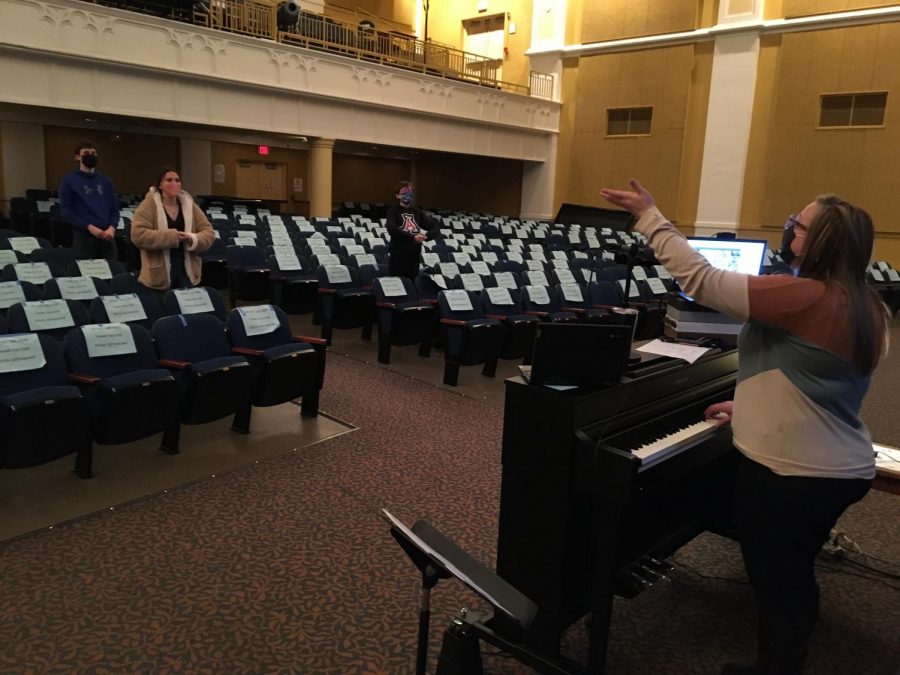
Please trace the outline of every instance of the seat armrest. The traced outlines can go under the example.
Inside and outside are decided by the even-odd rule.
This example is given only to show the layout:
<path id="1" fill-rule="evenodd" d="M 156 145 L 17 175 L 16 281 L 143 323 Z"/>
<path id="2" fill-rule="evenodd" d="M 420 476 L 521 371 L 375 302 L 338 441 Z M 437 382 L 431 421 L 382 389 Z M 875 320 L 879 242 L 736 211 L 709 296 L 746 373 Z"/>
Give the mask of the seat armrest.
<path id="1" fill-rule="evenodd" d="M 94 376 L 85 374 L 73 373 L 69 373 L 69 379 L 73 382 L 78 384 L 82 384 L 93 385 L 98 384 L 101 380 L 101 378 Z"/>
<path id="2" fill-rule="evenodd" d="M 295 342 L 304 342 L 309 343 L 313 345 L 327 345 L 327 341 L 321 338 L 307 336 L 295 335 L 293 338 Z"/>
<path id="3" fill-rule="evenodd" d="M 383 303 L 376 303 L 376 307 L 381 308 L 391 309 L 396 308 L 396 304 L 394 303 L 385 302 Z"/>
<path id="4" fill-rule="evenodd" d="M 183 370 L 187 368 L 191 365 L 191 362 L 171 359 L 159 359 L 159 364 L 165 367 L 174 369 Z"/>
<path id="5" fill-rule="evenodd" d="M 570 307 L 562 307 L 560 311 L 562 311 L 574 313 L 579 314 L 583 314 L 586 310 L 582 308 Z"/>
<path id="6" fill-rule="evenodd" d="M 508 318 L 506 315 L 496 314 L 486 314 L 485 317 L 486 318 L 502 321 L 506 320 Z"/>
<path id="7" fill-rule="evenodd" d="M 442 318 L 440 321 L 441 323 L 446 325 L 461 326 L 466 326 L 467 322 L 462 320 L 454 319 Z"/>
<path id="8" fill-rule="evenodd" d="M 338 289 L 330 288 L 325 288 L 319 287 L 318 290 L 319 293 L 328 294 L 335 294 L 337 290 Z"/>
<path id="9" fill-rule="evenodd" d="M 540 317 L 544 317 L 548 315 L 548 312 L 543 312 L 535 311 L 531 310 L 533 311 L 526 311 L 525 314 Z"/>
<path id="10" fill-rule="evenodd" d="M 257 357 L 262 355 L 263 351 L 258 349 L 242 347 L 233 347 L 232 350 L 233 353 L 244 356 Z"/>

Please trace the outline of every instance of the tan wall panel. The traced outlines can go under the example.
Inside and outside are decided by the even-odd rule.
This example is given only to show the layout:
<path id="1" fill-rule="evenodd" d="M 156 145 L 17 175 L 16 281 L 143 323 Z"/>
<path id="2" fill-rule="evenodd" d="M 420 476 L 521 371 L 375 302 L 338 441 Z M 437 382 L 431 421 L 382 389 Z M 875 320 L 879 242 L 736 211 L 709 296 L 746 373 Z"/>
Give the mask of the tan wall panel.
<path id="1" fill-rule="evenodd" d="M 900 115 L 895 97 L 900 91 L 900 25 L 893 23 L 875 25 L 784 35 L 781 39 L 767 38 L 763 43 L 742 211 L 742 229 L 769 228 L 770 241 L 777 241 L 786 216 L 797 211 L 821 193 L 834 192 L 870 211 L 877 230 L 875 258 L 900 262 L 900 223 L 895 215 L 900 209 L 900 153 Z M 826 93 L 871 91 L 889 91 L 884 128 L 818 129 L 819 95 Z"/>
<path id="2" fill-rule="evenodd" d="M 757 76 L 745 173 L 745 179 L 742 194 L 740 222 L 745 223 L 761 224 L 762 220 L 762 210 L 766 188 L 767 167 L 770 153 L 775 151 L 772 147 L 771 129 L 774 93 L 778 70 L 779 57 L 781 53 L 781 35 L 761 37 Z"/>
<path id="3" fill-rule="evenodd" d="M 522 180 L 522 162 L 518 160 L 435 154 L 420 156 L 415 160 L 417 197 L 422 204 L 437 208 L 448 208 L 491 213 L 497 215 L 519 215 L 521 210 Z"/>
<path id="4" fill-rule="evenodd" d="M 897 3 L 891 0 L 782 0 L 784 17 L 792 17 L 805 16 L 835 12 L 890 6 Z"/>
<path id="5" fill-rule="evenodd" d="M 659 49 L 586 57 L 579 63 L 575 98 L 566 99 L 560 142 L 560 176 L 565 176 L 565 183 L 558 178 L 557 201 L 600 206 L 599 188 L 606 185 L 625 186 L 631 177 L 638 177 L 653 191 L 661 207 L 671 215 L 677 211 L 687 108 L 694 62 L 694 46 L 680 46 Z M 651 135 L 638 137 L 606 137 L 606 111 L 608 107 L 653 106 Z M 569 100 L 575 103 L 574 125 L 568 126 L 565 112 Z"/>
<path id="6" fill-rule="evenodd" d="M 398 181 L 411 179 L 411 164 L 408 160 L 337 154 L 333 155 L 333 202 L 338 203 L 346 201 L 384 203 L 390 203 L 394 201 L 395 188 Z"/>
<path id="7" fill-rule="evenodd" d="M 219 196 L 235 196 L 236 191 L 235 176 L 235 168 L 238 160 L 257 162 L 264 162 L 286 164 L 287 201 L 281 205 L 281 210 L 288 213 L 308 214 L 308 151 L 271 147 L 268 155 L 260 156 L 257 151 L 258 146 L 214 141 L 211 145 L 211 160 L 213 165 L 222 164 L 225 169 L 225 183 L 212 183 L 212 194 Z M 295 178 L 299 178 L 302 184 L 303 191 L 293 192 Z M 184 186 L 189 191 L 189 186 Z"/>
<path id="8" fill-rule="evenodd" d="M 684 130 L 684 140 L 679 173 L 680 179 L 676 209 L 670 216 L 680 223 L 690 224 L 696 222 L 705 139 L 708 106 L 715 44 L 711 42 L 694 45 L 694 63 L 691 76 Z"/>
<path id="9" fill-rule="evenodd" d="M 582 17 L 582 41 L 586 43 L 673 32 L 692 30 L 697 27 L 699 17 L 697 0 L 607 0 L 603 2 L 585 2 Z"/>
<path id="10" fill-rule="evenodd" d="M 44 130 L 45 138 L 45 155 L 48 189 L 56 189 L 64 175 L 76 167 L 74 159 L 74 145 L 85 140 L 93 142 L 97 147 L 100 158 L 98 170 L 110 177 L 119 193 L 131 193 L 144 194 L 157 177 L 164 166 L 178 166 L 179 147 L 178 139 L 162 136 L 147 136 L 131 134 L 119 134 L 119 141 L 109 138 L 116 132 L 96 131 L 66 127 L 46 126 Z M 184 188 L 190 192 L 190 186 Z"/>

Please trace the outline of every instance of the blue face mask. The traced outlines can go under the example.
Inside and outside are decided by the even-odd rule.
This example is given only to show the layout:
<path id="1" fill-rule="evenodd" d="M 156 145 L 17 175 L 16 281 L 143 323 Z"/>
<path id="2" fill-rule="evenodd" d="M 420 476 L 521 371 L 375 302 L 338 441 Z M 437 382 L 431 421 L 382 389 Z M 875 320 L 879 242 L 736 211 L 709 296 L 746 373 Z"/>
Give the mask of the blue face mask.
<path id="1" fill-rule="evenodd" d="M 413 189 L 405 188 L 399 191 L 399 198 L 400 204 L 406 207 L 410 206 L 414 203 L 415 199 L 415 193 Z"/>

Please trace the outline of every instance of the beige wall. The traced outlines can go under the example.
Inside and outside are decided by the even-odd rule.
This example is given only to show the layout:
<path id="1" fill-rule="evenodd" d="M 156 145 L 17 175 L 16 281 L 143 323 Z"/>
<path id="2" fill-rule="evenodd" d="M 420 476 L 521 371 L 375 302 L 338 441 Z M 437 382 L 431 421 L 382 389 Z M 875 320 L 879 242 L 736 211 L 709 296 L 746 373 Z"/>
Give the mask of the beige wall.
<path id="1" fill-rule="evenodd" d="M 304 150 L 270 147 L 269 155 L 263 156 L 258 154 L 256 145 L 249 145 L 214 141 L 211 145 L 211 160 L 213 165 L 222 164 L 225 169 L 225 181 L 221 183 L 212 182 L 212 194 L 220 196 L 235 196 L 235 168 L 238 160 L 256 162 L 261 161 L 285 164 L 288 201 L 280 206 L 287 213 L 308 214 L 308 152 Z M 295 177 L 299 178 L 302 184 L 302 191 L 293 191 Z M 190 191 L 189 186 L 184 187 Z"/>
<path id="2" fill-rule="evenodd" d="M 874 218 L 878 234 L 876 256 L 900 260 L 900 223 L 895 216 L 900 208 L 900 116 L 895 98 L 900 92 L 900 23 L 875 25 L 782 35 L 780 47 L 773 38 L 763 51 L 754 117 L 753 146 L 745 183 L 743 217 L 743 226 L 779 228 L 788 214 L 798 211 L 818 194 L 832 191 L 867 209 Z M 884 128 L 817 129 L 820 93 L 871 91 L 889 91 Z"/>
<path id="3" fill-rule="evenodd" d="M 475 0 L 466 0 L 462 2 L 430 2 L 428 38 L 436 42 L 440 42 L 459 49 L 463 48 L 463 36 L 462 21 L 470 19 L 501 14 L 507 14 L 506 26 L 508 30 L 510 20 L 516 23 L 516 34 L 510 35 L 507 31 L 505 44 L 508 49 L 508 54 L 502 65 L 502 80 L 524 86 L 528 84 L 530 70 L 529 59 L 524 53 L 530 46 L 532 4 L 531 0 L 488 0 L 486 12 L 477 12 Z"/>
<path id="4" fill-rule="evenodd" d="M 448 208 L 490 213 L 496 215 L 519 215 L 521 207 L 522 181 L 522 161 L 435 153 L 417 157 L 415 161 L 415 178 L 419 202 L 425 205 L 438 208 Z"/>
<path id="5" fill-rule="evenodd" d="M 889 6 L 896 4 L 896 0 L 781 0 L 784 17 L 796 17 L 845 11 Z"/>
<path id="6" fill-rule="evenodd" d="M 393 203 L 396 184 L 402 180 L 409 180 L 411 176 L 411 164 L 409 160 L 338 154 L 333 155 L 333 202 L 337 204 L 345 201 L 379 203 Z"/>
<path id="7" fill-rule="evenodd" d="M 690 122 L 690 133 L 703 135 L 704 123 L 695 119 L 699 110 L 704 109 L 703 98 L 708 95 L 710 53 L 706 47 L 696 53 L 694 46 L 677 46 L 650 50 L 601 55 L 582 58 L 576 72 L 570 66 L 564 71 L 563 88 L 567 96 L 561 131 L 556 201 L 600 206 L 599 188 L 605 186 L 625 186 L 631 177 L 639 177 L 654 193 L 661 207 L 672 217 L 680 220 L 682 212 L 688 215 L 696 211 L 697 176 L 688 177 L 694 181 L 690 190 L 681 191 L 682 171 L 699 173 L 698 148 L 696 137 L 686 140 L 686 125 Z M 653 106 L 652 132 L 648 136 L 606 137 L 606 109 L 612 107 L 632 107 Z M 699 100 L 699 107 L 691 108 L 691 100 Z M 687 145 L 691 151 L 690 159 L 684 155 Z"/>
<path id="8" fill-rule="evenodd" d="M 109 131 L 100 131 L 54 126 L 44 126 L 44 147 L 48 189 L 56 189 L 64 175 L 75 168 L 74 146 L 85 139 L 96 144 L 100 159 L 98 170 L 110 177 L 119 193 L 129 193 L 144 194 L 157 177 L 164 166 L 178 166 L 179 148 L 179 139 L 163 136 L 150 136 L 134 133 L 120 133 Z M 185 185 L 185 189 L 190 192 L 190 186 Z"/>
<path id="9" fill-rule="evenodd" d="M 606 0 L 602 2 L 584 2 L 582 33 L 582 41 L 586 43 L 640 36 L 692 30 L 697 27 L 700 3 L 696 0 Z"/>

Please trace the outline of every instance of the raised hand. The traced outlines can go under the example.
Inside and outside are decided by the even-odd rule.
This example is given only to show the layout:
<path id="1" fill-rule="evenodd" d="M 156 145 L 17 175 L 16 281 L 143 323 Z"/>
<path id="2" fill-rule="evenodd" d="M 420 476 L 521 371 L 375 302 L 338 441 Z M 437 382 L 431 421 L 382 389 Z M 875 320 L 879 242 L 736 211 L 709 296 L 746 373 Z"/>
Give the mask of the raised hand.
<path id="1" fill-rule="evenodd" d="M 649 209 L 655 205 L 655 201 L 652 195 L 635 179 L 631 179 L 630 184 L 632 191 L 604 188 L 600 190 L 601 196 L 613 204 L 627 210 L 639 218 Z"/>

